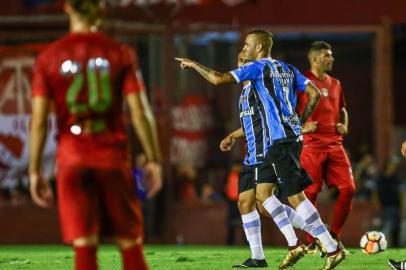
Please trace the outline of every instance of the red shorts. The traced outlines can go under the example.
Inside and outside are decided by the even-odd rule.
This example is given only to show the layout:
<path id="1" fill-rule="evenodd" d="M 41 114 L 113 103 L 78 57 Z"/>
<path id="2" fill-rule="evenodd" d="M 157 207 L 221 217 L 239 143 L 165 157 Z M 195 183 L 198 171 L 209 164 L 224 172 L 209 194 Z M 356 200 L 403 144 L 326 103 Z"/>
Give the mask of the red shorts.
<path id="1" fill-rule="evenodd" d="M 109 235 L 122 238 L 133 239 L 143 236 L 143 218 L 140 204 L 135 194 L 134 182 L 131 176 L 129 168 L 101 169 L 94 169 L 58 164 L 57 179 L 57 186 L 59 209 L 63 240 L 67 243 L 71 243 L 75 239 L 93 234 Z"/>
<path id="2" fill-rule="evenodd" d="M 348 157 L 342 145 L 338 145 L 330 148 L 324 151 L 318 151 L 306 146 L 303 147 L 301 155 L 301 164 L 313 180 L 313 183 L 304 192 L 318 193 L 322 190 L 323 179 L 324 179 L 328 187 L 335 186 L 338 188 L 344 188 L 348 187 L 355 188 L 351 167 Z"/>

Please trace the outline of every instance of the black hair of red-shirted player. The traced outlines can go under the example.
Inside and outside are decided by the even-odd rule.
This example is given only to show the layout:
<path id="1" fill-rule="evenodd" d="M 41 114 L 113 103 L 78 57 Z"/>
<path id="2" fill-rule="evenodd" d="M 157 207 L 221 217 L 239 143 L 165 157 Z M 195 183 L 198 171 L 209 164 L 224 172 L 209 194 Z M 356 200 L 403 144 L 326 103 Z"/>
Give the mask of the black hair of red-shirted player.
<path id="1" fill-rule="evenodd" d="M 309 49 L 309 51 L 319 51 L 324 49 L 325 50 L 332 50 L 332 46 L 328 43 L 324 41 L 314 41 L 311 45 Z"/>
<path id="2" fill-rule="evenodd" d="M 95 21 L 99 18 L 100 14 L 100 7 L 103 0 L 66 0 L 73 8 L 73 9 L 77 12 L 82 16 L 91 22 Z"/>

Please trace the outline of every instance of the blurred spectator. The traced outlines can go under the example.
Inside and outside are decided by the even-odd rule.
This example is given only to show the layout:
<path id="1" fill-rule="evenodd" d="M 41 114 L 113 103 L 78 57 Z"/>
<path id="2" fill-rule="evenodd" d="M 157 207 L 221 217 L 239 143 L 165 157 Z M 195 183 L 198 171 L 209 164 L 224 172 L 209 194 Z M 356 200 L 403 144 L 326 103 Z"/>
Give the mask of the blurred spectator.
<path id="1" fill-rule="evenodd" d="M 147 194 L 146 192 L 147 190 L 145 181 L 144 176 L 144 171 L 143 167 L 145 166 L 147 160 L 145 154 L 141 153 L 137 153 L 139 154 L 136 154 L 133 161 L 134 165 L 132 171 L 133 176 L 135 183 L 135 189 L 139 199 L 144 202 L 145 202 L 147 198 Z"/>
<path id="2" fill-rule="evenodd" d="M 380 210 L 380 215 L 382 227 L 382 231 L 385 235 L 392 247 L 399 247 L 400 219 L 400 211 L 401 207 L 400 192 L 401 182 L 397 175 L 397 171 L 399 162 L 399 158 L 396 156 L 392 156 L 386 161 L 382 172 L 376 179 L 376 183 L 374 191 L 374 198 Z"/>
<path id="3" fill-rule="evenodd" d="M 378 176 L 378 168 L 375 160 L 371 153 L 365 153 L 357 163 L 355 167 L 354 176 L 356 187 L 356 198 L 360 200 L 370 200 L 374 186 L 376 181 L 376 177 Z"/>
<path id="4" fill-rule="evenodd" d="M 189 164 L 182 164 L 177 167 L 177 178 L 176 176 L 177 181 L 178 199 L 182 201 L 196 202 L 198 199 L 196 188 L 197 172 L 195 168 L 191 165 Z"/>
<path id="5" fill-rule="evenodd" d="M 223 201 L 223 198 L 220 193 L 217 192 L 214 187 L 210 182 L 205 182 L 202 187 L 201 198 L 201 202 L 205 204 L 211 204 L 221 202 Z"/>
<path id="6" fill-rule="evenodd" d="M 24 169 L 18 169 L 14 171 L 13 175 L 6 177 L 0 181 L 0 203 L 10 204 L 15 205 L 20 205 L 25 203 L 29 201 L 28 181 L 27 172 L 26 168 Z"/>
<path id="7" fill-rule="evenodd" d="M 227 245 L 234 245 L 236 242 L 236 231 L 241 231 L 241 218 L 237 203 L 238 199 L 238 183 L 239 175 L 242 170 L 242 162 L 238 160 L 233 162 L 231 167 L 230 172 L 227 178 L 226 190 L 227 204 L 228 206 L 227 225 L 228 230 L 227 235 Z"/>

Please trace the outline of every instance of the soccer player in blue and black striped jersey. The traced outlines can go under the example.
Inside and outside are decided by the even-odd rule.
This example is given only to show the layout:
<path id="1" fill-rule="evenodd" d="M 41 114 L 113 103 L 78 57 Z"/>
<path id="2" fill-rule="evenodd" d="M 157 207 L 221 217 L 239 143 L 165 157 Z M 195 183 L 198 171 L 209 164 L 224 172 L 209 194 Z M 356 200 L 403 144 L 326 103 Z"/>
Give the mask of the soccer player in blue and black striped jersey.
<path id="1" fill-rule="evenodd" d="M 269 149 L 269 144 L 266 143 L 266 130 L 264 122 L 262 121 L 257 100 L 254 89 L 249 81 L 245 81 L 243 89 L 240 96 L 239 103 L 240 118 L 241 128 L 231 133 L 222 140 L 219 147 L 223 151 L 231 150 L 236 138 L 245 137 L 247 148 L 247 152 L 243 164 L 243 169 L 239 176 L 238 183 L 238 208 L 241 215 L 242 223 L 245 234 L 251 250 L 251 257 L 242 263 L 233 266 L 233 268 L 251 268 L 268 267 L 263 250 L 261 235 L 261 223 L 259 214 L 256 208 L 255 190 L 258 179 L 270 179 L 270 182 L 276 182 L 276 176 L 271 168 L 262 166 L 263 158 Z M 289 244 L 296 246 L 298 241 L 296 236 L 289 226 L 300 229 L 312 234 L 311 228 L 306 223 L 291 207 L 284 205 L 286 211 L 274 212 L 273 219 L 285 236 Z M 294 263 L 293 258 L 299 259 L 303 256 L 302 251 L 292 258 L 290 251 L 288 255 L 289 260 L 285 260 L 280 266 L 281 270 Z M 239 52 L 238 61 L 239 67 L 244 63 L 244 59 L 243 52 Z"/>
<path id="2" fill-rule="evenodd" d="M 288 221 L 285 209 L 274 194 L 277 188 L 281 197 L 286 197 L 290 204 L 312 229 L 313 233 L 327 249 L 327 256 L 323 270 L 334 269 L 345 257 L 344 253 L 335 242 L 321 220 L 317 210 L 304 194 L 303 190 L 311 184 L 311 179 L 301 167 L 299 158 L 302 144 L 301 126 L 313 111 L 320 97 L 320 91 L 293 66 L 271 58 L 271 50 L 273 43 L 272 34 L 264 30 L 253 30 L 247 34 L 243 50 L 245 54 L 245 60 L 251 62 L 231 72 L 222 73 L 212 70 L 194 61 L 184 58 L 176 58 L 180 63 L 181 68 L 192 68 L 213 84 L 217 85 L 227 83 L 239 83 L 245 81 L 250 81 L 259 103 L 261 118 L 265 125 L 266 136 L 265 141 L 269 145 L 269 149 L 265 156 L 257 156 L 264 159 L 261 165 L 262 171 L 267 173 L 258 176 L 256 191 L 256 198 L 273 217 L 281 215 L 281 219 L 276 223 L 280 229 L 289 231 L 285 235 L 291 235 L 292 227 Z M 287 260 L 285 269 L 300 258 L 304 252 L 303 247 L 297 240 L 293 244 L 294 236 L 289 239 L 290 252 L 285 260 Z M 295 111 L 296 99 L 296 91 L 305 92 L 309 98 L 300 120 Z M 277 177 L 272 177 L 273 173 Z"/>

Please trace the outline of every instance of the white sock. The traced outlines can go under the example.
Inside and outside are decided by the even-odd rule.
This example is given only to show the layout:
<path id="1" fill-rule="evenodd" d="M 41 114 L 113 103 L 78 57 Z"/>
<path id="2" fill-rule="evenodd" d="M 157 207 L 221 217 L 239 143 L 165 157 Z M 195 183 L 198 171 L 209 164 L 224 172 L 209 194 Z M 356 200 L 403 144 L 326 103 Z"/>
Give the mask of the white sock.
<path id="1" fill-rule="evenodd" d="M 307 198 L 297 206 L 296 211 L 306 222 L 309 227 L 311 228 L 313 237 L 317 237 L 322 243 L 325 246 L 328 253 L 335 251 L 337 249 L 337 245 L 326 228 L 321 219 L 317 210 L 311 202 Z"/>
<path id="2" fill-rule="evenodd" d="M 313 236 L 312 233 L 311 227 L 307 225 L 304 219 L 299 215 L 297 213 L 294 209 L 287 205 L 284 205 L 284 206 L 290 222 L 293 227 L 293 228 L 302 230 L 308 233 Z"/>
<path id="3" fill-rule="evenodd" d="M 283 204 L 273 195 L 267 198 L 263 204 L 264 207 L 272 217 L 275 223 L 280 230 L 284 235 L 290 247 L 297 245 L 298 239 L 291 224 L 290 223 L 285 209 Z"/>
<path id="4" fill-rule="evenodd" d="M 253 259 L 257 259 L 261 260 L 265 258 L 262 245 L 261 232 L 261 226 L 259 213 L 255 209 L 254 211 L 244 215 L 241 215 L 243 226 L 247 241 L 249 242 L 251 253 L 251 258 Z"/>

